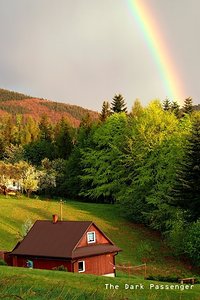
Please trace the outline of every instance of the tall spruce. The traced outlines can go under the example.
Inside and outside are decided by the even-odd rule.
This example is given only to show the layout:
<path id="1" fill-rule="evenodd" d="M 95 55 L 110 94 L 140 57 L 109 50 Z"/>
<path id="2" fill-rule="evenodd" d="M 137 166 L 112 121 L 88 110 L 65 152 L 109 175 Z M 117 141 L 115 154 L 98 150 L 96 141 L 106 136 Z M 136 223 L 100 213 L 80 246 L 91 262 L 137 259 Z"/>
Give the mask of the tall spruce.
<path id="1" fill-rule="evenodd" d="M 110 105 L 108 101 L 104 101 L 102 107 L 101 113 L 100 115 L 100 119 L 103 123 L 107 118 L 108 117 L 109 117 L 111 113 L 110 109 Z"/>
<path id="2" fill-rule="evenodd" d="M 176 115 L 174 116 L 179 117 L 180 115 L 180 108 L 179 104 L 175 101 L 173 101 L 171 105 L 171 111 Z"/>
<path id="3" fill-rule="evenodd" d="M 113 101 L 111 103 L 111 112 L 114 113 L 118 113 L 123 112 L 127 113 L 127 109 L 124 97 L 120 94 L 115 94 L 114 98 L 113 96 Z"/>
<path id="4" fill-rule="evenodd" d="M 67 120 L 63 118 L 62 118 L 56 127 L 55 139 L 54 143 L 56 155 L 58 158 L 67 159 L 68 159 L 69 156 L 72 150 L 73 145 L 72 143 L 71 128 Z"/>
<path id="5" fill-rule="evenodd" d="M 183 161 L 179 171 L 177 173 L 177 183 L 175 186 L 173 193 L 174 198 L 179 207 L 188 210 L 189 214 L 188 213 L 187 217 L 189 221 L 196 221 L 200 216 L 200 114 L 194 117 L 191 136 L 188 140 L 188 144 L 186 148 L 186 155 L 184 161 Z"/>
<path id="6" fill-rule="evenodd" d="M 183 112 L 186 114 L 191 114 L 193 110 L 193 101 L 191 97 L 189 97 L 185 99 L 183 108 Z"/>
<path id="7" fill-rule="evenodd" d="M 41 118 L 39 123 L 40 135 L 40 139 L 43 140 L 50 142 L 52 141 L 53 137 L 53 130 L 52 125 L 47 115 L 45 113 Z"/>
<path id="8" fill-rule="evenodd" d="M 169 99 L 167 97 L 163 102 L 163 108 L 165 111 L 169 111 L 171 108 L 171 103 Z"/>

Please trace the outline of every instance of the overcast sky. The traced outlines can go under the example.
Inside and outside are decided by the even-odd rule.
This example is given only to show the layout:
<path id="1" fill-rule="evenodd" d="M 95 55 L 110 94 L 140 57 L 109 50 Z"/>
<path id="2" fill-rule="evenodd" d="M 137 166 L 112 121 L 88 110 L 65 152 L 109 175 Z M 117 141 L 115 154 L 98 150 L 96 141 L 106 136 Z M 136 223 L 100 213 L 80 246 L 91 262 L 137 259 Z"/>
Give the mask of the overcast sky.
<path id="1" fill-rule="evenodd" d="M 151 99 L 158 98 L 162 100 L 166 98 L 166 91 L 163 87 L 163 78 L 139 27 L 131 14 L 126 0 L 0 0 L 0 87 L 26 93 L 32 96 L 36 96 L 82 106 L 88 108 L 100 111 L 104 100 L 111 100 L 115 93 L 123 94 L 130 109 L 135 99 L 139 98 L 145 106 Z M 155 18 L 170 53 L 176 69 L 185 90 L 185 98 L 189 96 L 193 97 L 194 103 L 200 103 L 200 86 L 199 82 L 200 74 L 200 36 L 199 32 L 200 24 L 200 0 L 143 0 L 151 13 Z"/>

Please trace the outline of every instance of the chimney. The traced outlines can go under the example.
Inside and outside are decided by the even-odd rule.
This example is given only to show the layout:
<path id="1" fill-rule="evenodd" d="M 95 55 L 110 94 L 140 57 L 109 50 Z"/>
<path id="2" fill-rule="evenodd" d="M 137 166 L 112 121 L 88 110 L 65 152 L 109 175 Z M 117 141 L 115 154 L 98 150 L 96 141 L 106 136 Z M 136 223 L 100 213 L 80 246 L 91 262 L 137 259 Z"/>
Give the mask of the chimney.
<path id="1" fill-rule="evenodd" d="M 53 222 L 55 225 L 58 221 L 58 216 L 59 215 L 55 214 L 51 216 L 53 217 Z"/>

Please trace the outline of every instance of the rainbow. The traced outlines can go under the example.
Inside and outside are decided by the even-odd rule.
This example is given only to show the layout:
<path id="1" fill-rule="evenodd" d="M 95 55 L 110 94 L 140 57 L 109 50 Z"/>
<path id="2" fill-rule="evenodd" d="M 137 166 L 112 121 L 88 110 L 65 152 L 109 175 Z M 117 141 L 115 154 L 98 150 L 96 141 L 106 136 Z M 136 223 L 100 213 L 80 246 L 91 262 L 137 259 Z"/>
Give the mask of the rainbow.
<path id="1" fill-rule="evenodd" d="M 164 40 L 162 32 L 161 32 L 159 24 L 157 24 L 155 20 L 156 18 L 151 15 L 150 10 L 147 6 L 148 0 L 147 0 L 145 4 L 143 0 L 127 0 L 128 6 L 129 11 L 136 21 L 138 26 L 142 32 L 144 36 L 146 42 L 153 56 L 163 80 L 166 94 L 166 97 L 173 101 L 178 101 L 176 102 L 182 103 L 185 95 L 184 89 L 179 76 L 172 58 L 168 51 L 167 47 Z"/>

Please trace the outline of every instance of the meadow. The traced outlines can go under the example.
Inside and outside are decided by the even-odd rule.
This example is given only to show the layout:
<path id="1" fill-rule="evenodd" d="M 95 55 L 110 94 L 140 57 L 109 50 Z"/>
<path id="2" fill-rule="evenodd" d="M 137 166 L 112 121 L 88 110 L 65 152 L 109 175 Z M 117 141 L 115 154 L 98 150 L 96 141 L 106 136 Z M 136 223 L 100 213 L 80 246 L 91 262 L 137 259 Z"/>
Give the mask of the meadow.
<path id="1" fill-rule="evenodd" d="M 108 278 L 89 275 L 72 274 L 72 273 L 41 270 L 30 270 L 18 268 L 0 266 L 0 298 L 4 299 L 8 298 L 12 299 L 195 299 L 199 299 L 200 289 L 199 284 L 196 284 L 192 290 L 149 290 L 149 284 L 153 282 L 144 279 L 144 269 L 133 268 L 146 262 L 147 266 L 147 277 L 153 275 L 158 275 L 168 277 L 189 277 L 194 276 L 198 277 L 196 270 L 192 269 L 189 262 L 173 257 L 171 250 L 167 247 L 158 233 L 147 228 L 139 224 L 134 224 L 127 221 L 121 215 L 117 205 L 87 203 L 65 200 L 63 204 L 63 220 L 89 220 L 95 222 L 122 251 L 116 256 L 117 272 L 117 278 Z M 4 250 L 11 251 L 20 239 L 23 224 L 28 220 L 34 222 L 39 219 L 44 220 L 44 219 L 51 220 L 52 214 L 56 214 L 60 215 L 60 202 L 47 199 L 29 199 L 23 196 L 16 198 L 0 196 L 0 202 L 1 206 L 0 213 L 0 250 Z M 137 284 L 143 284 L 145 288 L 137 290 L 124 289 L 125 283 L 134 285 Z M 119 285 L 119 290 L 107 290 L 104 285 L 108 283 Z"/>
<path id="2" fill-rule="evenodd" d="M 129 278 L 125 277 L 109 278 L 99 276 L 87 275 L 83 275 L 64 272 L 41 270 L 32 270 L 20 268 L 8 267 L 0 267 L 0 298 L 5 299 L 17 299 L 40 300 L 52 299 L 59 300 L 115 300 L 119 299 L 150 300 L 179 300 L 199 300 L 200 286 L 196 285 L 191 289 L 181 291 L 180 289 L 159 290 L 154 288 L 150 289 L 150 284 L 158 284 L 157 282 L 153 282 L 130 276 Z M 110 285 L 118 285 L 119 289 L 106 289 L 106 283 L 110 288 Z M 137 289 L 125 289 L 125 285 L 136 287 L 137 284 L 141 287 Z M 165 286 L 172 286 L 172 283 L 159 283 Z"/>

